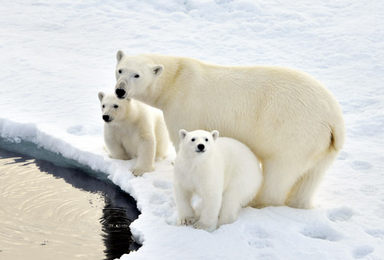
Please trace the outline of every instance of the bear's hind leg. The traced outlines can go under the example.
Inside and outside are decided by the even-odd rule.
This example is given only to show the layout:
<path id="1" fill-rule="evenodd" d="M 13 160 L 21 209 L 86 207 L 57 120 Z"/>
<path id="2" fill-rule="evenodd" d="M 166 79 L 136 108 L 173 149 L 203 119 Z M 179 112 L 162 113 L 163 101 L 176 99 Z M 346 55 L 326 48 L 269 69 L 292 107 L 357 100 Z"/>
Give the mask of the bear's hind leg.
<path id="1" fill-rule="evenodd" d="M 258 194 L 251 203 L 251 206 L 258 208 L 268 206 L 281 206 L 285 205 L 286 200 L 289 193 L 295 183 L 304 172 L 304 170 L 299 167 L 292 167 L 292 165 L 288 165 L 286 160 L 281 159 L 279 160 L 265 160 L 263 163 L 263 170 L 264 180 L 262 184 L 261 188 Z"/>
<path id="2" fill-rule="evenodd" d="M 332 153 L 327 155 L 318 162 L 303 175 L 298 181 L 293 188 L 287 200 L 287 205 L 291 207 L 298 208 L 309 209 L 313 207 L 313 198 L 316 191 L 326 171 L 330 166 L 335 159 L 337 155 L 336 153 Z"/>
<path id="3" fill-rule="evenodd" d="M 112 158 L 122 160 L 128 160 L 132 159 L 126 152 L 122 144 L 120 144 L 116 142 L 113 143 L 109 142 L 107 146 L 107 150 L 110 158 Z"/>

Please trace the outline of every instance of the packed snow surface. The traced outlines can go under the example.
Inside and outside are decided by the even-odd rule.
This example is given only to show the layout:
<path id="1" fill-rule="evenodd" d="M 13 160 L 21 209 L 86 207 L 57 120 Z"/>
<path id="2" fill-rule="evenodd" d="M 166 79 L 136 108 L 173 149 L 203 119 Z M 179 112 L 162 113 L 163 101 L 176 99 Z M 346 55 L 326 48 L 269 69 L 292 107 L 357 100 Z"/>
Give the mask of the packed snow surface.
<path id="1" fill-rule="evenodd" d="M 124 260 L 151 259 L 279 259 L 283 260 L 366 259 L 375 260 L 384 259 L 384 1 L 308 0 L 293 1 L 271 0 L 195 0 L 146 1 L 130 0 L 39 1 L 13 0 L 0 4 L 0 134 L 4 141 L 16 143 L 27 141 L 76 161 L 83 165 L 107 174 L 111 180 L 134 197 L 142 214 L 131 226 L 134 235 L 143 245 L 140 250 L 120 257 Z M 171 149 L 167 159 L 156 164 L 157 170 L 136 179 L 128 170 L 133 162 L 110 159 L 103 148 L 102 120 L 97 95 L 99 91 L 112 92 L 115 84 L 114 69 L 116 63 L 115 54 L 120 48 L 128 54 L 155 53 L 186 56 L 224 65 L 273 65 L 293 67 L 308 72 L 327 86 L 340 102 L 346 119 L 347 139 L 344 149 L 326 176 L 319 190 L 315 210 L 302 210 L 286 207 L 244 208 L 235 223 L 226 225 L 211 233 L 189 227 L 175 227 L 176 211 L 172 189 L 172 162 L 176 153 Z"/>

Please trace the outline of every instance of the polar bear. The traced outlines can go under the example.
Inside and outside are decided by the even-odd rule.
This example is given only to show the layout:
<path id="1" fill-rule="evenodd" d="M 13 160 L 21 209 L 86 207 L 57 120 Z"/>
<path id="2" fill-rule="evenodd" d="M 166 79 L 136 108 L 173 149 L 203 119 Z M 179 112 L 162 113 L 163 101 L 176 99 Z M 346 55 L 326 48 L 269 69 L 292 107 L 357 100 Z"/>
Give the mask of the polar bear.
<path id="1" fill-rule="evenodd" d="M 100 91 L 98 95 L 101 105 L 102 113 L 102 117 L 104 121 L 104 141 L 111 157 L 116 159 L 129 160 L 137 157 L 136 165 L 131 170 L 134 175 L 139 176 L 146 172 L 150 172 L 155 169 L 154 164 L 155 159 L 160 160 L 166 158 L 169 142 L 169 138 L 165 123 L 161 111 L 150 107 L 138 101 L 127 99 L 122 100 L 111 94 L 107 95 Z"/>
<path id="2" fill-rule="evenodd" d="M 190 58 L 150 54 L 130 56 L 118 50 L 117 55 L 115 94 L 120 98 L 134 98 L 162 110 L 172 143 L 178 150 L 179 143 L 178 130 L 183 129 L 190 131 L 195 129 L 218 130 L 222 136 L 234 138 L 247 145 L 261 162 L 264 179 L 261 190 L 252 203 L 256 207 L 271 205 L 275 206 L 286 205 L 298 208 L 311 208 L 315 192 L 325 172 L 330 166 L 343 146 L 345 138 L 345 124 L 341 108 L 332 93 L 319 82 L 308 74 L 294 69 L 270 66 L 225 66 L 210 64 Z"/>
<path id="3" fill-rule="evenodd" d="M 218 226 L 231 223 L 235 221 L 241 208 L 245 206 L 253 199 L 261 185 L 262 181 L 262 176 L 259 162 L 254 154 L 247 146 L 232 138 L 220 137 L 218 131 L 209 132 L 201 130 L 190 132 L 182 129 L 179 133 L 181 141 L 180 148 L 177 154 L 174 164 L 174 194 L 178 212 L 178 225 L 185 225 L 194 224 L 195 228 L 211 231 L 215 230 Z M 192 195 L 197 194 L 202 200 L 200 217 L 198 217 L 191 204 Z"/>

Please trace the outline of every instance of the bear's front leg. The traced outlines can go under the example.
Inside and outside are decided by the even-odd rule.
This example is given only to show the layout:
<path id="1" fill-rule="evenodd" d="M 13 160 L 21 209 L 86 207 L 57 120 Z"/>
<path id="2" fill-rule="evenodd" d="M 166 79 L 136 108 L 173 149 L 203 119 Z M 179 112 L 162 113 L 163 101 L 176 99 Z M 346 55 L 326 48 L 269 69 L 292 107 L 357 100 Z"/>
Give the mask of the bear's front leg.
<path id="1" fill-rule="evenodd" d="M 219 214 L 221 206 L 222 198 L 221 192 L 217 191 L 212 191 L 202 196 L 202 207 L 200 219 L 195 223 L 194 227 L 197 229 L 202 229 L 211 232 L 217 229 L 218 221 Z"/>
<path id="2" fill-rule="evenodd" d="M 153 135 L 148 135 L 144 136 L 141 136 L 140 144 L 138 148 L 137 157 L 137 161 L 135 167 L 132 169 L 132 173 L 136 176 L 140 176 L 146 172 L 151 172 L 155 170 L 154 163 L 155 156 L 156 150 L 156 145 L 155 136 Z"/>
<path id="3" fill-rule="evenodd" d="M 185 226 L 194 224 L 196 220 L 195 219 L 195 214 L 194 210 L 191 205 L 191 199 L 193 194 L 192 192 L 182 188 L 180 184 L 176 179 L 174 182 L 174 193 L 178 216 L 177 219 L 177 225 L 181 226 Z"/>

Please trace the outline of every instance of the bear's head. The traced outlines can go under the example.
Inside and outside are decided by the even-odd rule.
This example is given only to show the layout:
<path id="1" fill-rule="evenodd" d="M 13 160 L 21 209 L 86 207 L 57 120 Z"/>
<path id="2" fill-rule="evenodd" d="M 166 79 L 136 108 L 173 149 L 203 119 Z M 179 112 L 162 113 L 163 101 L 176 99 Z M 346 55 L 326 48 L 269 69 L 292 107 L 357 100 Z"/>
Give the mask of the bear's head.
<path id="1" fill-rule="evenodd" d="M 189 132 L 183 129 L 179 131 L 179 135 L 181 140 L 179 152 L 182 152 L 185 156 L 190 157 L 200 156 L 201 157 L 204 155 L 209 154 L 213 147 L 215 142 L 219 136 L 219 132 L 217 130 L 210 132 L 202 130 L 198 130 Z"/>
<path id="2" fill-rule="evenodd" d="M 116 97 L 116 96 L 111 94 L 107 95 L 102 92 L 99 92 L 98 95 L 100 101 L 102 112 L 102 118 L 106 123 L 110 123 L 124 119 L 126 114 L 127 108 L 130 104 L 130 100 L 128 99 L 121 100 Z"/>
<path id="3" fill-rule="evenodd" d="M 116 71 L 116 78 L 117 82 L 115 88 L 115 92 L 117 97 L 121 99 L 128 98 L 134 98 L 139 99 L 143 96 L 155 86 L 158 79 L 162 74 L 164 69 L 163 65 L 156 65 L 147 57 L 142 55 L 134 56 L 129 56 L 125 55 L 123 51 L 119 50 L 116 56 L 117 60 Z"/>

